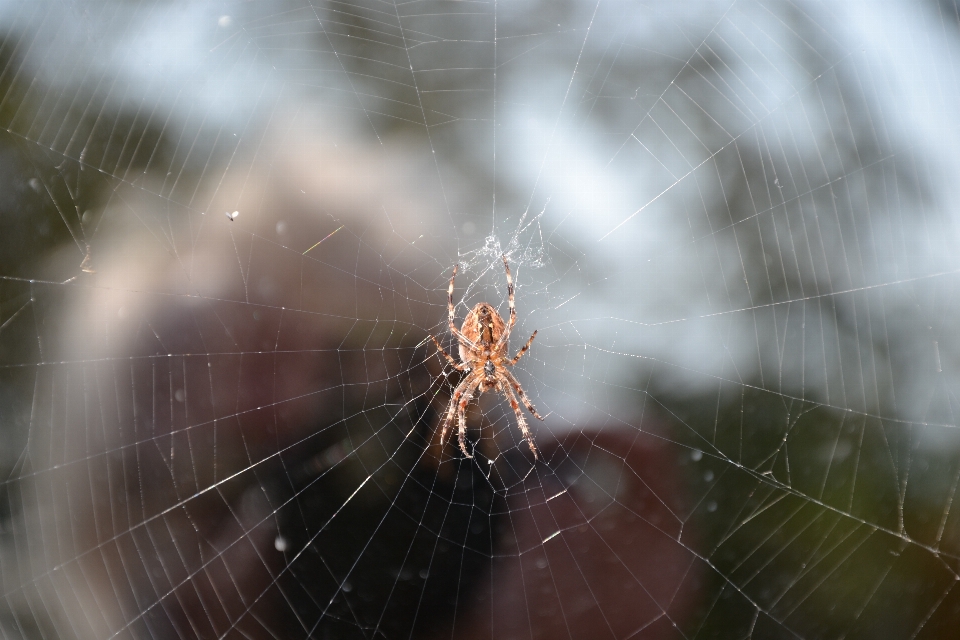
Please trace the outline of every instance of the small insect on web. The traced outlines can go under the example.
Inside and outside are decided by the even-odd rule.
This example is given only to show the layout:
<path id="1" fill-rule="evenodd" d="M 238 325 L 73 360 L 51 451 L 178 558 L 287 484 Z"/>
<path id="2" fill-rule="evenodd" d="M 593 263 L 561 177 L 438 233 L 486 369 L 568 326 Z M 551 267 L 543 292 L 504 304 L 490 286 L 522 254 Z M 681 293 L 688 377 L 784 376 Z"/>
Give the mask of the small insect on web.
<path id="1" fill-rule="evenodd" d="M 508 358 L 508 344 L 509 336 L 516 322 L 513 282 L 506 255 L 501 254 L 506 273 L 510 318 L 507 326 L 493 305 L 480 301 L 467 315 L 459 331 L 456 327 L 453 297 L 454 283 L 459 265 L 454 266 L 448 289 L 448 322 L 451 333 L 458 339 L 461 364 L 447 353 L 434 336 L 430 335 L 439 352 L 458 370 L 468 374 L 453 391 L 442 427 L 440 441 L 441 449 L 445 442 L 455 414 L 458 419 L 458 437 L 460 449 L 467 458 L 472 458 L 466 447 L 466 408 L 476 392 L 477 396 L 488 390 L 496 390 L 507 398 L 517 418 L 518 426 L 536 460 L 538 452 L 518 402 L 517 396 L 537 419 L 542 420 L 519 383 L 506 366 L 514 366 L 529 349 L 538 331 L 534 331 L 528 341 L 512 359 Z"/>

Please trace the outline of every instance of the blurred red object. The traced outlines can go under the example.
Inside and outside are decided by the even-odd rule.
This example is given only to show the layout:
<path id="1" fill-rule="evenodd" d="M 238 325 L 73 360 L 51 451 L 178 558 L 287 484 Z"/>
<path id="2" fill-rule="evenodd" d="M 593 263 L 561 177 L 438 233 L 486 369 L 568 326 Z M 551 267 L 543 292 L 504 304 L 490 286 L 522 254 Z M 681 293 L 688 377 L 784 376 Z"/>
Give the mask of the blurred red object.
<path id="1" fill-rule="evenodd" d="M 683 495 L 674 447 L 647 431 L 582 431 L 542 445 L 544 461 L 557 461 L 552 476 L 539 470 L 525 480 L 522 490 L 508 497 L 508 529 L 502 537 L 488 582 L 480 586 L 464 604 L 468 609 L 457 616 L 454 637 L 458 639 L 491 638 L 669 638 L 682 636 L 676 628 L 690 612 L 702 568 L 688 544 L 681 544 Z"/>

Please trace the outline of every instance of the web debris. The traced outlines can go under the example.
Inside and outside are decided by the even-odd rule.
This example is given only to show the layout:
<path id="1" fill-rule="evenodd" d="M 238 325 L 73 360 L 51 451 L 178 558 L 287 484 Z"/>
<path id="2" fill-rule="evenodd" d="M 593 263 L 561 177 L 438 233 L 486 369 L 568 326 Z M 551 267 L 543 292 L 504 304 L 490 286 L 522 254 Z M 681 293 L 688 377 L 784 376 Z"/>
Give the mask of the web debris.
<path id="1" fill-rule="evenodd" d="M 549 199 L 543 209 L 528 221 L 529 210 L 524 211 L 515 229 L 510 235 L 506 246 L 502 245 L 499 236 L 492 234 L 486 237 L 483 246 L 477 249 L 463 253 L 459 256 L 458 263 L 461 269 L 466 270 L 485 264 L 484 271 L 495 266 L 504 254 L 510 263 L 520 266 L 528 266 L 535 269 L 541 268 L 549 264 L 549 257 L 546 250 L 541 221 L 546 212 Z"/>

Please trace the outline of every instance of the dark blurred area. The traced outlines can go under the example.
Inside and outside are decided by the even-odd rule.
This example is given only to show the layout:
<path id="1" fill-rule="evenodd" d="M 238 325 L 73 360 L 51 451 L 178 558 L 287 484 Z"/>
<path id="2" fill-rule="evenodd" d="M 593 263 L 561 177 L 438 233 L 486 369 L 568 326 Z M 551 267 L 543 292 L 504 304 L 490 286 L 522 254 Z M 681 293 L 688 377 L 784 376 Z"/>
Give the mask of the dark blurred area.
<path id="1" fill-rule="evenodd" d="M 312 4 L 294 1 L 143 4 L 105 0 L 70 4 L 0 2 L 0 582 L 0 635 L 5 638 L 952 638 L 960 621 L 960 516 L 953 506 L 960 475 L 956 390 L 960 361 L 956 204 L 960 135 L 955 119 L 960 31 L 955 2 L 711 3 Z M 501 252 L 514 264 L 519 318 L 511 349 L 540 331 L 517 375 L 546 420 L 534 432 L 542 460 L 532 460 L 507 406 L 488 393 L 468 413 L 474 460 L 438 443 L 436 429 L 457 380 L 428 339 L 446 336 L 446 285 L 457 262 L 457 317 L 482 299 L 505 308 Z"/>

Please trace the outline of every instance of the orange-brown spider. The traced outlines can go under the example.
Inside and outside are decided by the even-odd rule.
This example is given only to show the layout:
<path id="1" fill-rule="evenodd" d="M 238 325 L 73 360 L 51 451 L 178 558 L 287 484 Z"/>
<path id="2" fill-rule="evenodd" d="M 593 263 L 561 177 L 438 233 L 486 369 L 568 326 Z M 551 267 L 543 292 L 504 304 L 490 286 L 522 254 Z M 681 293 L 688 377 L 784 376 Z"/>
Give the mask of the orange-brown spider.
<path id="1" fill-rule="evenodd" d="M 472 458 L 466 447 L 466 408 L 473 397 L 491 389 L 501 392 L 508 400 L 516 415 L 519 427 L 536 460 L 538 452 L 517 400 L 517 394 L 528 410 L 539 420 L 544 420 L 535 410 L 519 383 L 506 367 L 515 365 L 531 345 L 538 331 L 533 333 L 527 342 L 514 358 L 508 359 L 508 338 L 516 322 L 513 281 L 506 256 L 502 256 L 506 273 L 510 314 L 509 325 L 505 323 L 495 308 L 486 302 L 477 303 L 467 315 L 459 331 L 455 325 L 455 309 L 453 301 L 454 282 L 458 270 L 455 264 L 448 288 L 448 320 L 450 331 L 458 339 L 461 364 L 457 362 L 443 348 L 435 337 L 431 336 L 438 350 L 457 370 L 467 372 L 466 376 L 453 391 L 441 432 L 440 445 L 442 450 L 455 413 L 458 418 L 460 448 L 467 458 Z"/>

